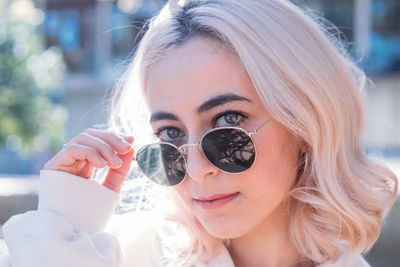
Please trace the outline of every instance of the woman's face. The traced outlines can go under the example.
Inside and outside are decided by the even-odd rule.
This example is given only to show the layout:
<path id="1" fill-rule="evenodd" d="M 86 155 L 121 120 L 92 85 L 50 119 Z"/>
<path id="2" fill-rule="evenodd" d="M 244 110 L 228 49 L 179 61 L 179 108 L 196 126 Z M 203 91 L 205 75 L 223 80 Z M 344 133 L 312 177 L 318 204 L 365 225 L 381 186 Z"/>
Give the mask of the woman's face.
<path id="1" fill-rule="evenodd" d="M 163 141 L 174 143 L 178 146 L 187 143 L 197 143 L 205 132 L 215 127 L 228 126 L 237 126 L 249 131 L 253 130 L 262 125 L 271 116 L 262 104 L 248 75 L 237 58 L 219 49 L 206 39 L 195 37 L 172 51 L 150 69 L 147 79 L 146 99 L 153 118 L 151 123 L 154 130 Z M 187 175 L 185 180 L 174 188 L 206 230 L 214 236 L 221 238 L 234 238 L 242 236 L 254 229 L 267 223 L 282 206 L 283 200 L 292 186 L 297 171 L 298 151 L 289 132 L 275 120 L 271 120 L 267 125 L 263 127 L 253 136 L 257 152 L 256 161 L 250 169 L 240 174 L 232 174 L 223 172 L 214 167 L 202 154 L 196 146 L 189 147 L 187 155 Z M 200 202 L 197 200 L 221 194 L 233 195 L 213 202 Z"/>

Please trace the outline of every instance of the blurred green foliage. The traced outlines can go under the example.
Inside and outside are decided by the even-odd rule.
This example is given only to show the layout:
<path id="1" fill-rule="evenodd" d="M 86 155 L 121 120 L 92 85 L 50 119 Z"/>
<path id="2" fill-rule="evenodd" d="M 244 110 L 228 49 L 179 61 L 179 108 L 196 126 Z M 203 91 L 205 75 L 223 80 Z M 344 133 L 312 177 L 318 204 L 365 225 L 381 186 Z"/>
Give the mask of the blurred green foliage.
<path id="1" fill-rule="evenodd" d="M 66 109 L 53 101 L 62 93 L 58 88 L 65 69 L 62 59 L 61 52 L 54 48 L 45 49 L 44 43 L 37 32 L 44 19 L 44 12 L 34 7 L 31 0 L 1 0 L 0 5 L 0 50 L 0 146 L 5 146 L 10 150 L 21 153 L 59 148 L 64 136 L 64 127 L 67 117 Z"/>

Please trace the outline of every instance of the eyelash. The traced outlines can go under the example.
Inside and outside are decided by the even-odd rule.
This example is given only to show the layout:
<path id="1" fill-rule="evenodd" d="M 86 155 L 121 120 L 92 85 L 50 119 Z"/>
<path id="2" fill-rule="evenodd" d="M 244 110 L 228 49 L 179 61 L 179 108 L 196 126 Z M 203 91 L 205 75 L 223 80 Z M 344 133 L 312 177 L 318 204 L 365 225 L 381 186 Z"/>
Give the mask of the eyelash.
<path id="1" fill-rule="evenodd" d="M 228 110 L 214 116 L 214 118 L 212 120 L 212 127 L 215 127 L 217 120 L 226 115 L 230 114 L 234 114 L 240 116 L 243 123 L 244 122 L 248 119 L 248 115 L 244 114 L 244 112 L 240 111 L 232 110 Z"/>
<path id="2" fill-rule="evenodd" d="M 181 131 L 179 128 L 175 127 L 167 126 L 163 126 L 165 127 L 162 127 L 156 130 L 154 133 L 155 136 L 160 137 L 161 132 L 168 129 L 175 129 Z"/>

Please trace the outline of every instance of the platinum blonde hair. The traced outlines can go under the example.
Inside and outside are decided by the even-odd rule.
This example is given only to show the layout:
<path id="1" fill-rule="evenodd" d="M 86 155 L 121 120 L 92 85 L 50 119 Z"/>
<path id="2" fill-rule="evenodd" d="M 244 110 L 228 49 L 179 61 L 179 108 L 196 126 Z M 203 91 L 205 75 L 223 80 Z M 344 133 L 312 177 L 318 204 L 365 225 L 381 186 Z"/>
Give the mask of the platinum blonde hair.
<path id="1" fill-rule="evenodd" d="M 238 57 L 251 78 L 261 100 L 271 115 L 291 132 L 302 149 L 296 183 L 288 195 L 290 219 L 290 239 L 303 256 L 317 263 L 337 259 L 342 252 L 349 252 L 349 258 L 369 250 L 377 239 L 384 219 L 393 203 L 397 189 L 397 179 L 390 170 L 368 158 L 362 150 L 363 113 L 359 95 L 369 83 L 367 77 L 351 60 L 342 42 L 331 33 L 333 26 L 288 1 L 276 0 L 254 0 L 250 1 L 226 0 L 182 1 L 169 1 L 157 16 L 149 21 L 148 28 L 137 49 L 135 57 L 121 80 L 121 84 L 112 93 L 109 127 L 123 134 L 133 134 L 138 142 L 146 140 L 148 115 L 143 100 L 148 70 L 171 50 L 178 47 L 194 36 L 208 38 L 221 48 Z M 162 240 L 165 251 L 171 251 L 170 255 L 165 255 L 165 261 L 173 266 L 192 263 L 199 259 L 206 259 L 214 256 L 221 244 L 228 244 L 228 240 L 220 240 L 209 235 L 171 189 L 160 189 L 153 186 L 151 190 L 161 190 L 172 208 L 162 210 L 164 221 L 174 222 L 178 228 L 186 231 L 188 238 L 184 244 L 167 235 Z"/>

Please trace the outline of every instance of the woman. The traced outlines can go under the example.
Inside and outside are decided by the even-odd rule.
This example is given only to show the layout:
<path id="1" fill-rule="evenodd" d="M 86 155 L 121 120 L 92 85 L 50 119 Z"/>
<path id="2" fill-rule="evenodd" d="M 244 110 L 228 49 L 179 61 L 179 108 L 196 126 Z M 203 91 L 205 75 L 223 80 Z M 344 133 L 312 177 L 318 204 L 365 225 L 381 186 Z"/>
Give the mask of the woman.
<path id="1" fill-rule="evenodd" d="M 201 1 L 170 1 L 151 23 L 138 48 L 136 56 L 123 79 L 124 84 L 114 92 L 109 130 L 89 129 L 71 140 L 67 146 L 46 163 L 41 173 L 41 190 L 38 210 L 12 217 L 4 226 L 4 234 L 10 254 L 3 256 L 3 266 L 304 266 L 370 266 L 360 255 L 370 249 L 379 236 L 382 223 L 394 200 L 398 182 L 392 172 L 368 159 L 362 151 L 361 138 L 363 119 L 358 92 L 365 87 L 365 76 L 351 61 L 343 48 L 319 24 L 290 2 L 276 0 L 270 1 L 205 0 Z M 145 117 L 161 143 L 147 145 L 137 151 L 136 160 L 145 175 L 156 183 L 149 188 L 158 198 L 151 213 L 153 217 L 133 216 L 130 220 L 114 221 L 114 227 L 104 229 L 118 201 L 121 187 L 130 170 L 135 153 L 130 144 L 148 141 L 145 126 L 136 126 Z M 90 179 L 95 169 L 109 167 L 102 186 Z M 147 105 L 145 111 L 140 99 Z M 129 229 L 122 230 L 122 223 Z"/>

